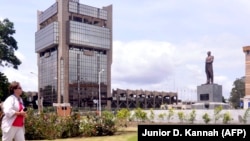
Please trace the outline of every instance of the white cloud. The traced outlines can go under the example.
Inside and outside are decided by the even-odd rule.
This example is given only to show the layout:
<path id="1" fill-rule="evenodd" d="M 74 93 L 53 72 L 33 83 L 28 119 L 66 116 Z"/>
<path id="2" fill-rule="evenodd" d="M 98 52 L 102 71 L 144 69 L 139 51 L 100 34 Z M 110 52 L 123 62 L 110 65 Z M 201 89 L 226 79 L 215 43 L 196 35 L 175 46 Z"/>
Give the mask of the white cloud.
<path id="1" fill-rule="evenodd" d="M 207 40 L 203 40 L 179 45 L 175 45 L 168 42 L 162 42 L 146 40 L 128 42 L 114 41 L 114 58 L 112 66 L 112 85 L 113 89 L 119 88 L 128 89 L 163 90 L 167 90 L 177 91 L 177 89 L 186 89 L 188 92 L 196 89 L 198 85 L 204 84 L 206 82 L 205 69 L 205 64 L 206 52 L 211 49 L 214 56 L 215 54 L 214 69 L 215 74 L 214 78 L 216 83 L 223 86 L 223 95 L 227 98 L 229 95 L 233 82 L 236 78 L 244 75 L 244 71 L 243 69 L 244 63 L 242 59 L 244 55 L 241 51 L 232 44 L 227 46 L 219 47 L 221 44 L 217 44 L 213 38 L 207 38 Z M 239 73 L 231 72 L 229 69 L 240 69 Z M 222 44 L 229 38 L 222 39 Z M 240 63 L 231 64 L 235 62 L 242 62 Z M 226 47 L 230 51 L 225 51 Z M 193 94 L 193 98 L 197 96 Z M 205 46 L 212 46 L 209 48 Z"/>
<path id="2" fill-rule="evenodd" d="M 173 1 L 167 0 L 162 0 L 156 1 L 146 0 L 142 2 L 129 0 L 125 1 L 109 0 L 82 0 L 81 3 L 98 7 L 113 5 L 113 37 L 114 41 L 113 46 L 112 83 L 112 88 L 131 89 L 138 89 L 166 91 L 178 91 L 181 98 L 189 99 L 196 98 L 195 90 L 197 86 L 205 83 L 206 79 L 204 67 L 204 63 L 207 51 L 210 50 L 215 57 L 214 68 L 215 83 L 222 85 L 223 89 L 223 95 L 227 98 L 232 87 L 233 81 L 245 75 L 245 57 L 241 47 L 249 45 L 250 31 L 250 21 L 249 17 L 250 11 L 250 2 L 246 0 L 219 1 L 213 2 L 209 0 L 198 1 L 196 0 L 177 0 Z M 17 55 L 23 62 L 18 71 L 8 68 L 1 69 L 8 77 L 10 81 L 14 80 L 21 81 L 23 87 L 28 90 L 37 90 L 37 77 L 29 72 L 37 72 L 36 55 L 34 51 L 34 37 L 36 29 L 36 11 L 46 9 L 56 1 L 53 0 L 49 1 L 39 0 L 35 1 L 31 0 L 27 0 L 20 3 L 16 3 L 15 8 L 5 8 L 13 5 L 13 1 L 6 1 L 0 5 L 0 17 L 8 18 L 14 21 L 14 25 L 16 29 L 15 37 L 18 42 L 19 48 Z"/>

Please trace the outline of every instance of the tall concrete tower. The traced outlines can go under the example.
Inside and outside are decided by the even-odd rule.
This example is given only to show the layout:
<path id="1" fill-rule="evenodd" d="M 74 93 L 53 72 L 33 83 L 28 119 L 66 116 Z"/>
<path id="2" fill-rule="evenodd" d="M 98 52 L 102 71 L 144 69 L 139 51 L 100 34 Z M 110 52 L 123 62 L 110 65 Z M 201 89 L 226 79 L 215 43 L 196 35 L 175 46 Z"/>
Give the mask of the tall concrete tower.
<path id="1" fill-rule="evenodd" d="M 101 106 L 110 108 L 111 102 L 107 100 L 111 95 L 111 75 L 112 53 L 112 5 L 99 8 L 94 7 L 79 3 L 79 0 L 55 0 L 57 1 L 44 11 L 37 11 L 37 30 L 35 34 L 35 51 L 37 54 L 37 58 L 39 82 L 39 90 L 40 98 L 42 97 L 44 101 L 44 106 L 50 106 L 54 103 L 69 103 L 74 107 L 94 108 L 97 107 L 95 101 L 101 97 Z"/>
<path id="2" fill-rule="evenodd" d="M 245 46 L 243 47 L 243 51 L 245 54 L 245 97 L 243 99 L 243 105 L 244 109 L 247 109 L 249 107 L 250 99 L 250 46 Z"/>

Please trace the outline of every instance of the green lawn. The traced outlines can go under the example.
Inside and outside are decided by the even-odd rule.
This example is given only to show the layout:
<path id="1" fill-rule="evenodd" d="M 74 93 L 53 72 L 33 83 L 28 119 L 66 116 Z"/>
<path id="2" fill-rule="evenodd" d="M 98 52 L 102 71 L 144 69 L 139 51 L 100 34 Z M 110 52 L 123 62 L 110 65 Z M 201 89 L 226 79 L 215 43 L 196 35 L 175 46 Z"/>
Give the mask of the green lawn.
<path id="1" fill-rule="evenodd" d="M 91 137 L 81 137 L 71 138 L 61 139 L 57 139 L 54 141 L 82 141 L 80 140 L 87 141 L 137 141 L 137 129 L 135 128 L 128 128 L 124 129 L 120 129 L 116 134 L 116 135 L 111 136 L 107 136 Z M 51 141 L 49 140 L 42 140 L 45 141 Z M 36 141 L 38 141 L 37 139 Z"/>
<path id="2" fill-rule="evenodd" d="M 136 133 L 135 135 L 134 135 L 127 139 L 127 141 L 137 141 L 138 139 L 138 137 Z"/>
<path id="3" fill-rule="evenodd" d="M 62 139 L 58 139 L 55 141 L 78 141 L 82 140 L 87 141 L 137 141 L 137 133 L 133 132 L 129 133 L 126 133 L 118 135 L 109 136 L 95 137 L 84 137 L 78 138 Z"/>

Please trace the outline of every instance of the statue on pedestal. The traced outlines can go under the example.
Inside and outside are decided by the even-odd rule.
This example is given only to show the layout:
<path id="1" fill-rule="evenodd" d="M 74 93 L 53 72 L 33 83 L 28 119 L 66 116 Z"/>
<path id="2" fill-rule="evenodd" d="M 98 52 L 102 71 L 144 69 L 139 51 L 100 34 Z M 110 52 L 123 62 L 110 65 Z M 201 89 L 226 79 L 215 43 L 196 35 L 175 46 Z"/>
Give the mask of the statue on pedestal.
<path id="1" fill-rule="evenodd" d="M 213 66 L 214 56 L 211 55 L 211 51 L 209 51 L 208 50 L 207 55 L 205 62 L 205 69 L 207 80 L 206 84 L 213 84 Z"/>

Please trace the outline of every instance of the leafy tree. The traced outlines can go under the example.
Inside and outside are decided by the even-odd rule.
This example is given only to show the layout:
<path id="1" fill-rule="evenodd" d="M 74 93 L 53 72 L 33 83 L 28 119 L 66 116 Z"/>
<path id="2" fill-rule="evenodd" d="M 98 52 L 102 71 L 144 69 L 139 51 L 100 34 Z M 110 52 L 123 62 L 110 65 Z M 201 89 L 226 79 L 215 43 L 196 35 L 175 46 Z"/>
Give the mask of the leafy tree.
<path id="1" fill-rule="evenodd" d="M 178 117 L 181 123 L 183 123 L 184 119 L 185 119 L 185 115 L 183 111 L 180 111 L 176 114 L 178 114 Z"/>
<path id="2" fill-rule="evenodd" d="M 134 110 L 134 115 L 133 115 L 138 121 L 142 121 L 143 122 L 147 120 L 148 119 L 147 114 L 147 113 L 140 108 L 136 108 L 135 112 Z"/>
<path id="3" fill-rule="evenodd" d="M 8 79 L 4 74 L 0 72 L 0 97 L 1 101 L 5 101 L 4 100 L 9 94 L 8 88 L 10 84 L 8 81 Z"/>
<path id="4" fill-rule="evenodd" d="M 174 109 L 173 108 L 169 108 L 168 110 L 167 119 L 169 123 L 170 121 L 170 120 L 174 115 Z"/>
<path id="5" fill-rule="evenodd" d="M 223 107 L 221 105 L 214 108 L 214 123 L 216 123 L 222 116 L 221 112 L 223 109 Z"/>
<path id="6" fill-rule="evenodd" d="M 17 69 L 18 69 L 18 67 L 21 63 L 21 61 L 15 56 L 14 51 L 18 49 L 17 42 L 14 38 L 13 35 L 15 32 L 14 28 L 14 24 L 10 21 L 7 19 L 2 20 L 4 21 L 0 21 L 0 66 L 14 67 L 12 68 Z"/>
<path id="7" fill-rule="evenodd" d="M 129 110 L 130 109 L 123 108 L 119 110 L 116 115 L 117 118 L 120 126 L 124 126 L 127 127 L 127 124 L 129 123 L 127 123 L 129 119 L 131 114 Z"/>
<path id="8" fill-rule="evenodd" d="M 161 113 L 157 116 L 163 121 L 166 115 L 166 113 Z"/>
<path id="9" fill-rule="evenodd" d="M 231 121 L 233 120 L 233 119 L 230 113 L 228 112 L 230 111 L 228 111 L 224 113 L 223 116 L 223 124 L 227 124 Z"/>
<path id="10" fill-rule="evenodd" d="M 233 84 L 233 88 L 232 88 L 230 96 L 229 101 L 232 105 L 235 108 L 239 108 L 240 106 L 240 98 L 243 98 L 245 95 L 245 77 L 243 77 L 239 79 L 239 78 L 236 79 Z"/>
<path id="11" fill-rule="evenodd" d="M 191 111 L 191 114 L 190 112 L 188 116 L 190 116 L 186 119 L 192 124 L 193 124 L 196 118 L 196 110 L 194 109 Z"/>
<path id="12" fill-rule="evenodd" d="M 202 118 L 207 125 L 211 120 L 211 119 L 208 114 L 209 113 L 205 113 L 202 117 Z"/>
<path id="13" fill-rule="evenodd" d="M 150 108 L 150 113 L 149 117 L 152 123 L 154 120 L 154 118 L 155 116 L 153 108 Z"/>

